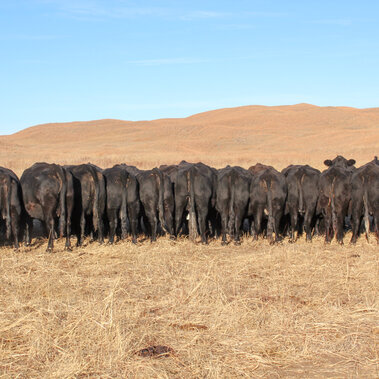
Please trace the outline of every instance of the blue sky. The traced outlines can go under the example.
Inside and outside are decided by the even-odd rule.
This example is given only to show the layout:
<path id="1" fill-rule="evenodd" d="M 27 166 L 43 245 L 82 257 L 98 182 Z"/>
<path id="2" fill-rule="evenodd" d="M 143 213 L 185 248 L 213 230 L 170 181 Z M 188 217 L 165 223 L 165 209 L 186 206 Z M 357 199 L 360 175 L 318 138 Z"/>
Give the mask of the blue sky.
<path id="1" fill-rule="evenodd" d="M 43 123 L 112 118 L 131 120 L 145 120 L 166 117 L 183 117 L 196 113 L 217 108 L 256 104 L 271 105 L 293 104 L 304 102 L 320 105 L 344 105 L 362 108 L 379 106 L 379 1 L 322 0 L 316 1 L 285 1 L 279 0 L 189 1 L 66 0 L 0 0 L 0 66 L 1 92 L 0 134 L 8 134 L 32 125 Z"/>

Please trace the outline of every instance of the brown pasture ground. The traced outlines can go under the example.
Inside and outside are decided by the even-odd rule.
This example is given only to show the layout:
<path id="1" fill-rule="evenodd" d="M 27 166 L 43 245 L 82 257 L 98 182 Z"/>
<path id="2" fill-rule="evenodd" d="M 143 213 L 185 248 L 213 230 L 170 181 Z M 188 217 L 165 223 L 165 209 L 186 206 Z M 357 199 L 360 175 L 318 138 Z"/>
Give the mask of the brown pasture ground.
<path id="1" fill-rule="evenodd" d="M 287 242 L 271 247 L 266 240 L 253 241 L 246 237 L 241 246 L 221 246 L 219 241 L 211 241 L 208 247 L 182 239 L 176 242 L 163 237 L 153 244 L 145 240 L 136 247 L 127 241 L 110 246 L 100 246 L 95 242 L 69 252 L 64 251 L 64 241 L 59 241 L 55 253 L 45 253 L 46 240 L 37 240 L 33 246 L 16 252 L 9 248 L 1 248 L 0 255 L 0 371 L 2 378 L 128 378 L 231 378 L 236 377 L 263 378 L 374 378 L 379 376 L 379 315 L 378 311 L 379 265 L 378 245 L 373 239 L 368 243 L 362 237 L 356 246 L 325 245 L 321 237 L 308 244 L 302 239 L 293 245 Z M 142 349 L 157 345 L 168 346 L 173 352 L 167 357 L 142 357 L 135 353 Z"/>
<path id="2" fill-rule="evenodd" d="M 302 236 L 294 245 L 286 240 L 272 247 L 263 238 L 256 242 L 245 236 L 241 246 L 221 246 L 220 241 L 211 240 L 207 247 L 183 238 L 173 241 L 161 236 L 154 245 L 141 237 L 136 247 L 129 241 L 121 241 L 112 246 L 86 242 L 84 247 L 75 247 L 72 252 L 64 252 L 64 241 L 58 240 L 53 254 L 46 253 L 46 239 L 36 239 L 31 247 L 23 247 L 17 252 L 8 247 L 0 247 L 0 378 L 220 378 L 248 377 L 253 378 L 374 378 L 379 376 L 379 249 L 373 235 L 368 243 L 362 235 L 356 246 L 349 246 L 350 232 L 343 247 L 335 243 L 326 246 L 320 236 L 307 244 Z M 379 108 L 359 109 L 340 107 L 318 107 L 306 104 L 283 107 L 252 106 L 208 112 L 186 118 L 136 122 L 106 120 L 37 126 L 12 135 L 0 137 L 0 165 L 13 169 L 19 175 L 34 162 L 81 163 L 90 161 L 104 167 L 123 162 L 149 168 L 165 163 L 176 163 L 182 159 L 205 162 L 218 168 L 231 163 L 247 167 L 259 161 L 281 169 L 291 163 L 307 163 L 321 169 L 324 160 L 339 154 L 356 159 L 358 167 L 379 153 Z M 141 356 L 138 351 L 152 346 L 167 346 L 168 356 Z"/>

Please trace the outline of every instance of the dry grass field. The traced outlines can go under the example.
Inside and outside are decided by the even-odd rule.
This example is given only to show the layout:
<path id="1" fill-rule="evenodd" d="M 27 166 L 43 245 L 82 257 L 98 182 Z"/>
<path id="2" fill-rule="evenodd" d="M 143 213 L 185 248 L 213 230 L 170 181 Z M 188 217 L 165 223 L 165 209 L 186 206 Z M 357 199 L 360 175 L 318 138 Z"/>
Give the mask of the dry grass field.
<path id="1" fill-rule="evenodd" d="M 262 378 L 379 378 L 379 248 L 373 235 L 368 243 L 362 236 L 356 246 L 349 246 L 349 233 L 343 246 L 334 243 L 325 246 L 322 238 L 315 238 L 311 244 L 302 239 L 291 245 L 287 239 L 274 247 L 261 238 L 257 243 L 245 236 L 241 246 L 221 246 L 220 240 L 210 242 L 208 246 L 194 244 L 183 238 L 174 242 L 162 236 L 155 244 L 141 240 L 136 247 L 129 241 L 119 242 L 112 246 L 86 242 L 84 247 L 64 252 L 64 241 L 58 241 L 54 254 L 45 253 L 47 240 L 37 238 L 31 247 L 22 247 L 17 253 L 6 247 L 0 247 L 0 378 L 232 378 L 237 377 Z M 37 126 L 12 135 L 0 137 L 0 164 L 19 173 L 34 162 L 79 163 L 90 161 L 106 168 L 120 161 L 147 169 L 163 163 L 176 163 L 182 159 L 205 162 L 219 168 L 229 163 L 248 167 L 258 161 L 281 168 L 291 163 L 307 163 L 322 169 L 323 160 L 339 154 L 356 159 L 358 166 L 372 159 L 379 151 L 379 109 L 358 109 L 338 107 L 322 107 L 301 104 L 287 107 L 245 107 L 213 111 L 185 118 L 138 122 L 111 120 Z M 138 352 L 151 346 L 167 346 L 168 354 L 147 356 Z"/>
<path id="2" fill-rule="evenodd" d="M 63 250 L 63 240 L 58 244 L 55 254 L 45 254 L 46 241 L 36 241 L 35 246 L 23 248 L 18 252 L 4 248 L 0 250 L 0 376 L 6 378 L 94 378 L 192 378 L 207 377 L 324 378 L 374 378 L 379 376 L 379 315 L 378 311 L 379 265 L 378 246 L 374 240 L 368 243 L 362 238 L 355 247 L 332 244 L 326 247 L 319 237 L 309 244 L 302 240 L 292 245 L 285 241 L 277 246 L 270 246 L 265 239 L 255 242 L 246 237 L 241 246 L 220 247 L 220 241 L 213 241 L 207 246 L 194 244 L 184 239 L 174 242 L 161 237 L 155 245 L 146 241 L 135 247 L 129 242 L 120 242 L 113 246 L 99 246 L 96 242 L 68 253 Z M 137 354 L 139 350 L 156 345 L 168 346 L 172 350 L 168 356 L 144 357 Z"/>

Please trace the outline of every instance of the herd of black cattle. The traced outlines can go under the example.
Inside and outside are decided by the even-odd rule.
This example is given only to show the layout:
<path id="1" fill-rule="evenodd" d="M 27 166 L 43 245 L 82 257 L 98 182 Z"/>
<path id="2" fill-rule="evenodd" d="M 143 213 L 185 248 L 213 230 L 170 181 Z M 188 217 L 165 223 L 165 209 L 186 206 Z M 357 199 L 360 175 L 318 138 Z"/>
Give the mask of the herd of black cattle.
<path id="1" fill-rule="evenodd" d="M 21 239 L 30 246 L 34 219 L 39 220 L 44 225 L 48 239 L 48 251 L 52 250 L 55 237 L 66 237 L 66 248 L 70 249 L 70 238 L 73 233 L 77 236 L 77 244 L 81 245 L 86 234 L 102 243 L 107 235 L 111 244 L 117 235 L 121 240 L 131 235 L 133 243 L 137 243 L 137 237 L 143 233 L 155 241 L 158 235 L 167 232 L 174 239 L 180 234 L 188 235 L 193 239 L 200 234 L 202 243 L 206 243 L 209 237 L 222 236 L 222 244 L 227 243 L 227 233 L 238 245 L 242 231 L 250 232 L 256 240 L 260 234 L 274 244 L 288 234 L 291 242 L 295 241 L 299 233 L 305 232 L 307 241 L 311 240 L 314 233 L 325 235 L 325 241 L 329 242 L 335 237 L 342 244 L 345 231 L 352 228 L 351 243 L 355 243 L 360 233 L 374 231 L 379 243 L 379 162 L 377 158 L 359 168 L 354 168 L 355 160 L 339 156 L 324 162 L 328 168 L 322 172 L 307 165 L 291 165 L 279 172 L 272 167 L 258 163 L 247 170 L 241 167 L 212 168 L 202 163 L 193 164 L 183 161 L 177 165 L 165 165 L 149 170 L 140 170 L 133 166 L 118 164 L 111 168 L 102 169 L 90 163 L 70 166 L 44 163 L 37 163 L 25 170 L 20 179 L 10 170 L 0 167 L 0 205 L 4 244 L 13 241 L 16 250 Z"/>

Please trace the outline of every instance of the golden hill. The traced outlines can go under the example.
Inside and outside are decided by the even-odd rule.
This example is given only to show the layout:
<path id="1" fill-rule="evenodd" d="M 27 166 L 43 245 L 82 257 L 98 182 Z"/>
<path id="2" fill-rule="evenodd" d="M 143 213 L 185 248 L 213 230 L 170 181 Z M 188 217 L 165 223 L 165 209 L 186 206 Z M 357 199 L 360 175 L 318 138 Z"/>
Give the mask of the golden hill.
<path id="1" fill-rule="evenodd" d="M 116 163 L 123 162 L 146 168 L 156 166 L 163 163 L 175 163 L 183 159 L 190 161 L 202 161 L 218 168 L 228 163 L 241 165 L 246 167 L 258 161 L 273 165 L 280 169 L 291 163 L 307 163 L 322 169 L 324 159 L 340 154 L 357 160 L 358 166 L 374 158 L 379 152 L 379 108 L 360 109 L 345 107 L 322 107 L 306 104 L 298 104 L 290 106 L 248 106 L 215 110 L 194 115 L 186 118 L 166 119 L 133 122 L 109 119 L 85 122 L 53 123 L 31 127 L 9 136 L 0 136 L 2 165 L 13 169 L 19 174 L 28 166 L 37 161 L 43 161 L 61 163 L 78 163 L 90 161 L 106 168 Z"/>

